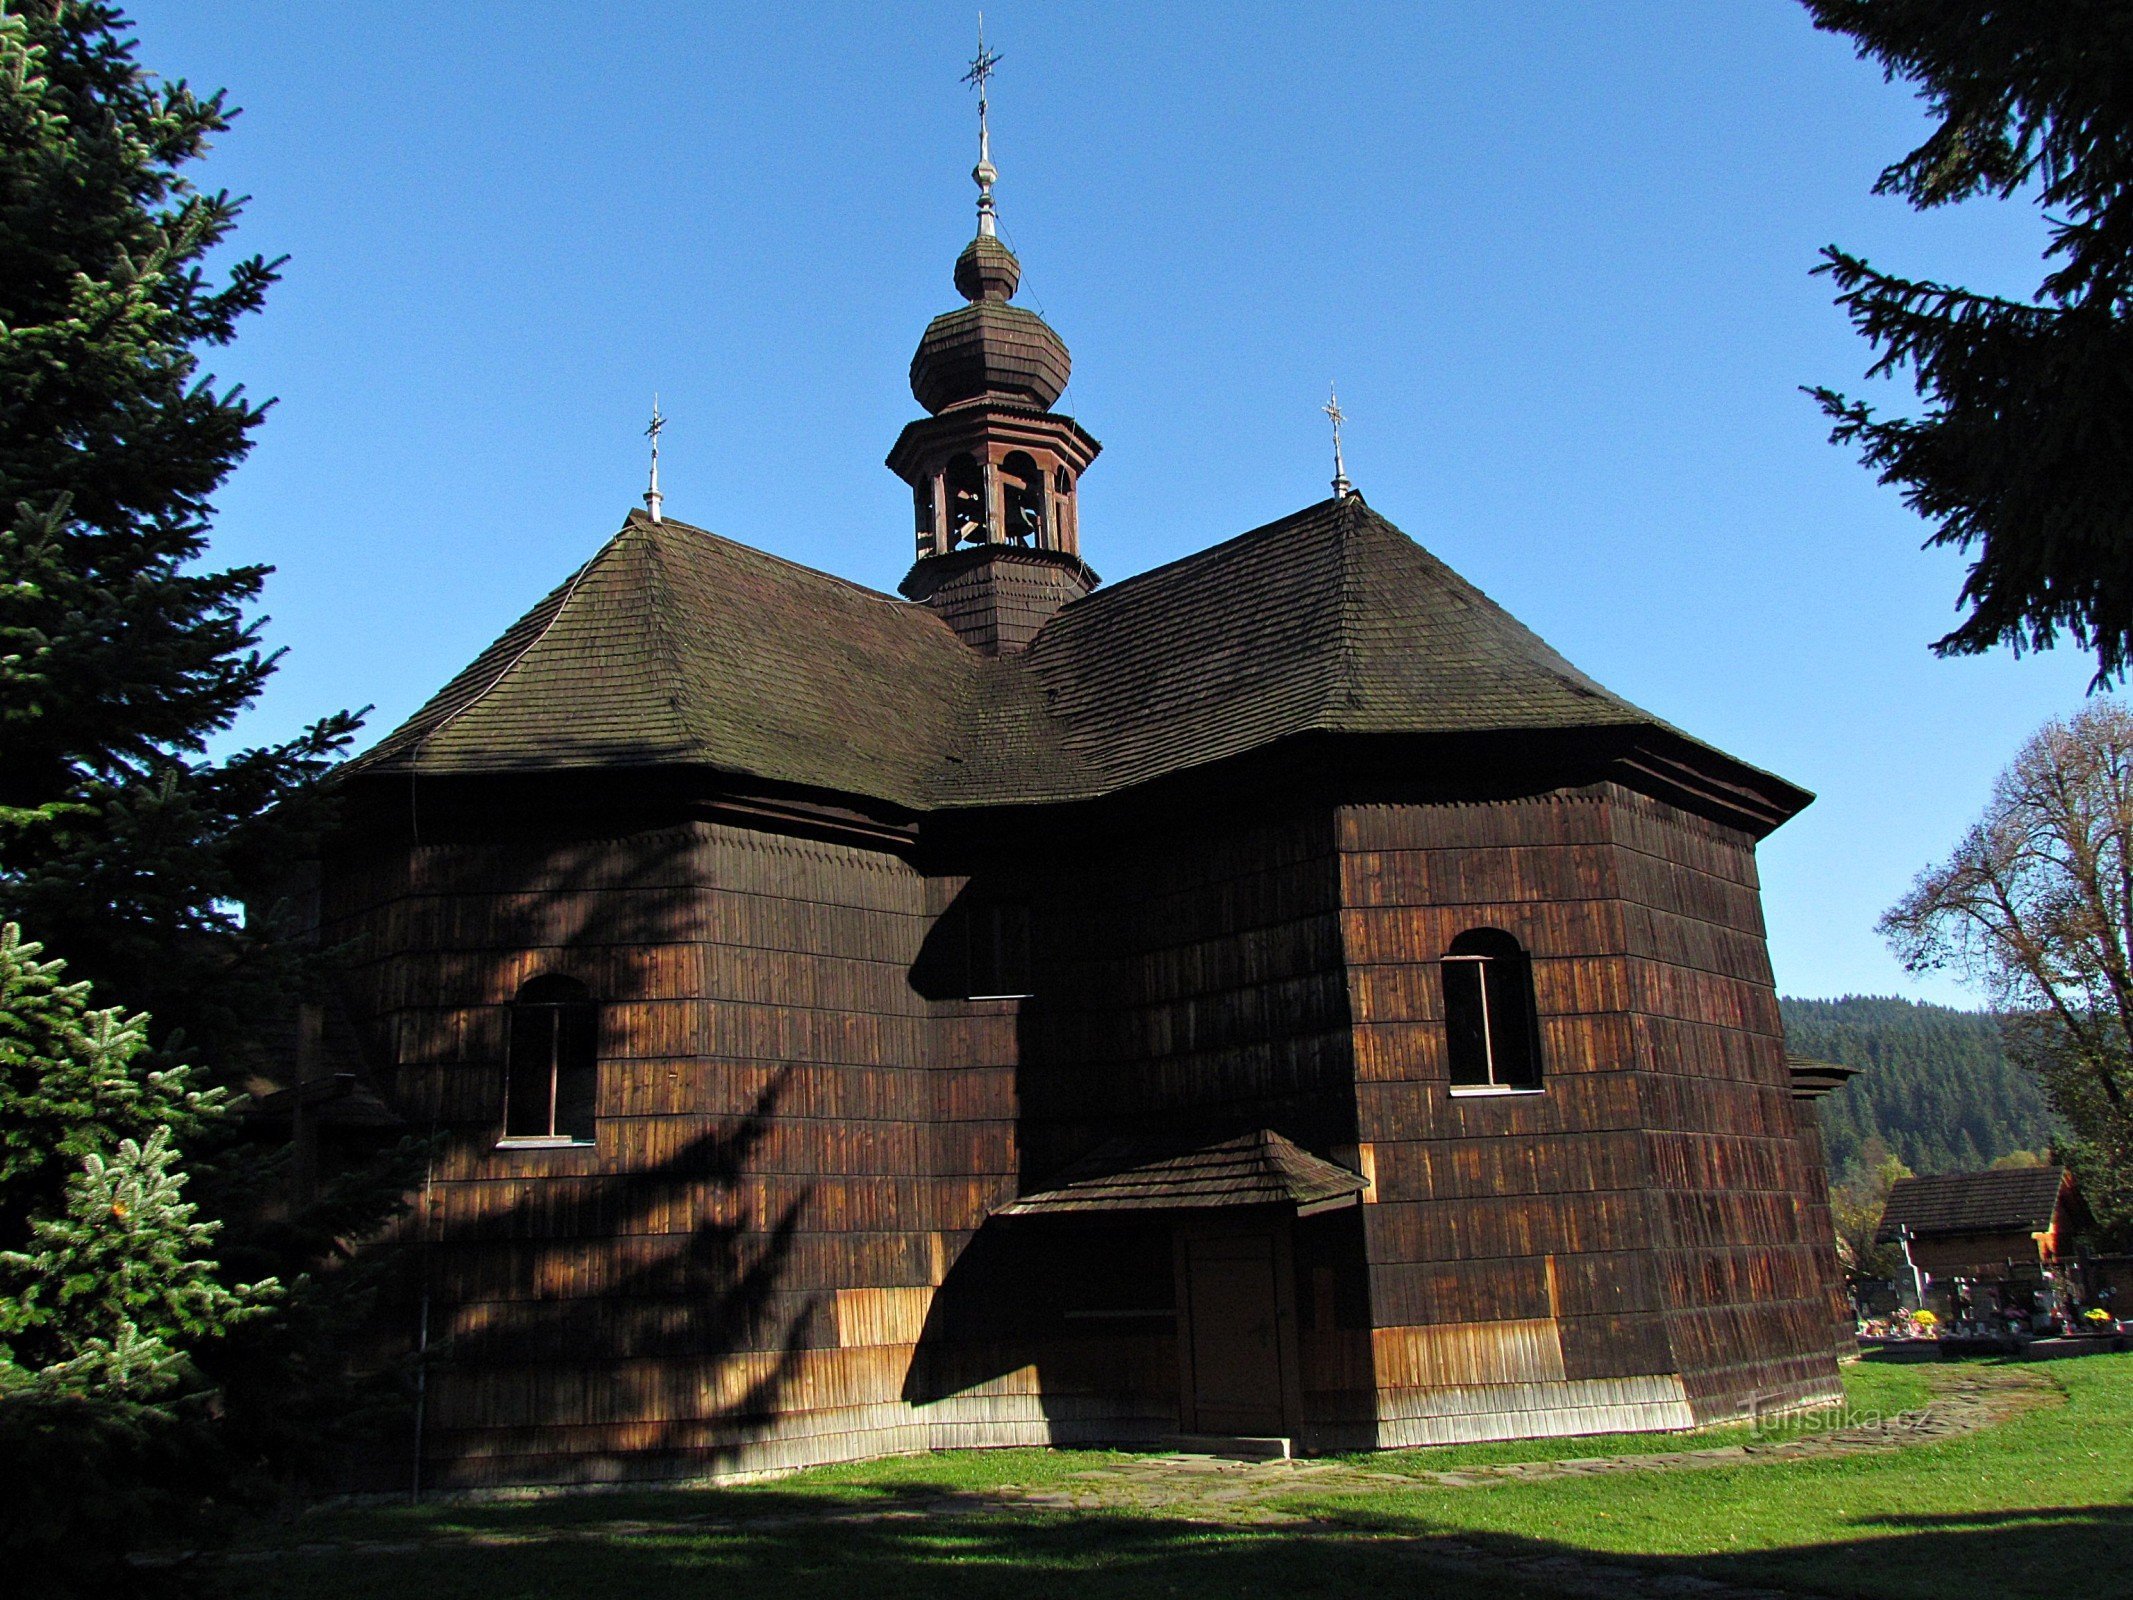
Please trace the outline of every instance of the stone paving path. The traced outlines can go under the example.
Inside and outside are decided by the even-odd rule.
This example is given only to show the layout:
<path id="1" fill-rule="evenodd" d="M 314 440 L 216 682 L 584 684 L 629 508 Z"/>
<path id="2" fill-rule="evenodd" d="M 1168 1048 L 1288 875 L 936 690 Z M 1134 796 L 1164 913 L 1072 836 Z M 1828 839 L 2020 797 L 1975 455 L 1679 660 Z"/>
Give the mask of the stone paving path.
<path id="1" fill-rule="evenodd" d="M 1428 1484 L 1457 1489 L 1507 1481 L 1536 1481 L 1618 1473 L 1673 1471 L 1890 1451 L 1988 1427 L 2061 1399 L 2061 1393 L 2043 1374 L 2027 1368 L 1935 1368 L 1935 1397 L 1923 1408 L 1848 1426 L 1737 1444 L 1640 1454 L 1466 1466 L 1449 1470 L 1392 1472 L 1340 1461 L 1241 1463 L 1203 1457 L 1149 1456 L 1079 1474 L 1070 1487 L 1023 1493 L 1007 1503 L 1064 1510 L 1125 1509 L 1205 1521 L 1294 1525 L 1299 1531 L 1356 1534 L 1283 1509 L 1300 1491 L 1314 1495 Z M 1786 1591 L 1747 1587 L 1592 1555 L 1513 1555 L 1456 1537 L 1433 1535 L 1426 1538 L 1379 1536 L 1383 1542 L 1406 1546 L 1420 1567 L 1450 1577 L 1462 1572 L 1512 1577 L 1546 1593 L 1628 1600 L 1792 1600 Z"/>
<path id="2" fill-rule="evenodd" d="M 1933 1368 L 1936 1395 L 1925 1407 L 1840 1428 L 1773 1436 L 1766 1440 L 1660 1452 L 1465 1466 L 1442 1470 L 1391 1471 L 1347 1461 L 1239 1462 L 1203 1456 L 1147 1455 L 1077 1474 L 1069 1486 L 945 1497 L 940 1509 L 971 1510 L 974 1503 L 1081 1510 L 1122 1509 L 1199 1513 L 1221 1519 L 1294 1520 L 1277 1505 L 1300 1492 L 1378 1491 L 1421 1483 L 1464 1489 L 1499 1482 L 1716 1467 L 1887 1451 L 1966 1433 L 2058 1401 L 2061 1393 L 2042 1373 L 2020 1367 Z"/>
<path id="3" fill-rule="evenodd" d="M 349 1540 L 232 1554 L 227 1559 L 240 1564 L 327 1553 L 356 1556 L 449 1547 L 519 1547 L 549 1543 L 606 1542 L 665 1533 L 976 1518 L 1013 1512 L 1124 1512 L 1213 1525 L 1287 1526 L 1303 1536 L 1374 1540 L 1410 1553 L 1420 1570 L 1451 1578 L 1464 1572 L 1514 1578 L 1544 1593 L 1628 1600 L 1789 1600 L 1781 1591 L 1748 1588 L 1595 1556 L 1510 1554 L 1455 1537 L 1374 1535 L 1317 1520 L 1288 1506 L 1298 1497 L 1428 1486 L 1457 1490 L 1510 1481 L 1696 1469 L 1888 1451 L 1965 1433 L 2059 1401 L 2060 1392 L 2041 1371 L 2020 1366 L 1931 1368 L 1935 1395 L 1924 1408 L 1841 1428 L 1778 1436 L 1762 1441 L 1638 1454 L 1397 1471 L 1334 1460 L 1248 1462 L 1193 1455 L 1145 1455 L 1095 1468 L 1042 1488 L 900 1494 L 888 1505 L 824 1502 L 820 1507 L 765 1516 L 708 1514 L 670 1521 L 617 1518 L 517 1530 L 443 1532 L 401 1540 Z"/>

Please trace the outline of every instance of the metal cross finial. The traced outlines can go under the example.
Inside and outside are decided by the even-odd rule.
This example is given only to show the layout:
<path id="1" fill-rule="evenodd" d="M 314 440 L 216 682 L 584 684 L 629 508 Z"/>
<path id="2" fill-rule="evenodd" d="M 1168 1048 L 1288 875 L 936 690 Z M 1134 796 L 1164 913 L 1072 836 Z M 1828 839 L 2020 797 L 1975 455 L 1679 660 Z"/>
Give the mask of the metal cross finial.
<path id="1" fill-rule="evenodd" d="M 973 85 L 979 93 L 981 120 L 984 114 L 985 106 L 986 83 L 1002 58 L 997 54 L 988 50 L 984 42 L 983 15 L 982 10 L 978 14 L 978 53 L 971 61 L 969 70 L 962 80 Z"/>
<path id="2" fill-rule="evenodd" d="M 660 489 L 658 471 L 659 439 L 667 422 L 660 410 L 658 397 L 655 392 L 654 410 L 645 434 L 651 442 L 649 487 L 643 497 L 651 522 L 662 523 L 663 496 Z"/>
<path id="3" fill-rule="evenodd" d="M 1342 451 L 1342 426 L 1346 418 L 1337 398 L 1337 388 L 1329 383 L 1329 403 L 1321 409 L 1329 417 L 1332 428 L 1335 472 L 1332 484 L 1336 499 L 1344 499 L 1353 492 L 1353 487 L 1345 473 Z"/>
<path id="4" fill-rule="evenodd" d="M 962 80 L 977 90 L 980 128 L 980 154 L 972 175 L 979 188 L 979 234 L 993 237 L 997 231 L 992 186 L 998 175 L 989 157 L 988 93 L 987 84 L 1002 58 L 987 48 L 984 41 L 982 10 L 978 17 L 978 51 Z"/>

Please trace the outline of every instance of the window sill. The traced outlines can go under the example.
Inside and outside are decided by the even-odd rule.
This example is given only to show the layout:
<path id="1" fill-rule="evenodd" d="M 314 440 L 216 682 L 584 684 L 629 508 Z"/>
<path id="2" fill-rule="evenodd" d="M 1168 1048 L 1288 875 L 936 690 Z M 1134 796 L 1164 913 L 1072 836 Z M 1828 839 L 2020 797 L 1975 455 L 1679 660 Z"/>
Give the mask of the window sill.
<path id="1" fill-rule="evenodd" d="M 496 1141 L 494 1148 L 501 1150 L 591 1149 L 596 1147 L 596 1140 L 561 1137 L 527 1136 L 507 1136 Z"/>
<path id="2" fill-rule="evenodd" d="M 1498 1098 L 1544 1095 L 1545 1089 L 1541 1087 L 1522 1087 L 1503 1085 L 1456 1085 L 1448 1087 L 1450 1095 L 1457 1098 Z"/>

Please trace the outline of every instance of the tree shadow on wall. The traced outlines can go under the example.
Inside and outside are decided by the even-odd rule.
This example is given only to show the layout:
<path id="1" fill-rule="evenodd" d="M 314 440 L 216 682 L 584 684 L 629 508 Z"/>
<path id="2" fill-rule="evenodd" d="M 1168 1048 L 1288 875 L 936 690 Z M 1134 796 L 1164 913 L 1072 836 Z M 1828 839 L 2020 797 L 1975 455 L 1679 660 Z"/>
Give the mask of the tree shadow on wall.
<path id="1" fill-rule="evenodd" d="M 901 1389 L 904 1400 L 921 1406 L 977 1394 L 1030 1394 L 1045 1422 L 1043 1437 L 1055 1444 L 1151 1444 L 1179 1430 L 1179 1392 L 1172 1248 L 1169 1219 L 1134 1216 L 1094 1223 L 1060 1218 L 991 1219 L 968 1240 L 935 1293 Z"/>
<path id="2" fill-rule="evenodd" d="M 423 1436 L 423 1482 L 439 1487 L 463 1480 L 606 1480 L 709 1472 L 729 1463 L 774 1422 L 809 1344 L 820 1342 L 816 1298 L 785 1289 L 795 1237 L 811 1186 L 761 1224 L 746 1203 L 744 1182 L 751 1156 L 767 1137 L 792 1074 L 787 1067 L 736 1122 L 691 1140 L 655 1167 L 522 1184 L 517 1201 L 415 1246 L 430 1299 Z M 465 1458 L 469 1447 L 494 1459 L 487 1465 Z"/>
<path id="3" fill-rule="evenodd" d="M 405 1489 L 418 1470 L 423 1486 L 622 1479 L 717 1471 L 761 1437 L 785 1407 L 808 1347 L 833 1342 L 821 1298 L 793 1285 L 794 1250 L 815 1185 L 754 1173 L 795 1082 L 792 1064 L 719 1055 L 695 954 L 713 919 L 699 831 L 620 814 L 606 789 L 579 813 L 488 803 L 425 804 L 424 837 L 395 899 L 369 906 L 361 857 L 346 868 L 351 893 L 328 936 L 374 955 L 347 975 L 353 1007 L 371 1020 L 373 1065 L 412 1128 L 435 1131 L 434 1184 L 401 1233 L 414 1287 L 389 1311 L 391 1336 L 426 1327 L 418 1400 L 397 1458 L 366 1463 L 361 1487 Z M 498 1151 L 510 1001 L 520 983 L 546 973 L 577 979 L 603 1006 L 598 1147 Z M 681 1095 L 660 1087 L 680 1073 Z"/>

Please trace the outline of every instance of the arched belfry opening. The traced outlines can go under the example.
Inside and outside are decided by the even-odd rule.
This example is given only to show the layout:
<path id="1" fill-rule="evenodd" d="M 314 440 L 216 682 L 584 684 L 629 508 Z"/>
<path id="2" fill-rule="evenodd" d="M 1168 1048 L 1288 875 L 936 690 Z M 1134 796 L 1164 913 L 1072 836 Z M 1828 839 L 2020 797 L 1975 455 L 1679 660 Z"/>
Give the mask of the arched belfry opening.
<path id="1" fill-rule="evenodd" d="M 948 461 L 943 474 L 947 515 L 947 549 L 987 542 L 988 517 L 986 513 L 984 472 L 972 454 L 962 451 Z"/>
<path id="2" fill-rule="evenodd" d="M 1003 529 L 1006 540 L 1013 544 L 1042 546 L 1047 524 L 1046 476 L 1028 452 L 1018 450 L 1009 453 L 1000 464 L 1003 506 Z"/>
<path id="3" fill-rule="evenodd" d="M 911 391 L 929 415 L 903 429 L 886 463 L 913 488 L 917 561 L 900 588 L 907 597 L 929 604 L 972 646 L 992 655 L 1022 649 L 1059 607 L 1087 593 L 1099 580 L 1081 559 L 1076 488 L 1102 446 L 1073 420 L 1052 410 L 1069 381 L 1070 357 L 1062 339 L 1039 315 L 1011 303 L 1020 283 L 1021 264 L 992 231 L 991 183 L 998 177 L 988 160 L 980 163 L 980 230 L 955 263 L 954 282 L 966 304 L 933 319 L 910 365 Z"/>

